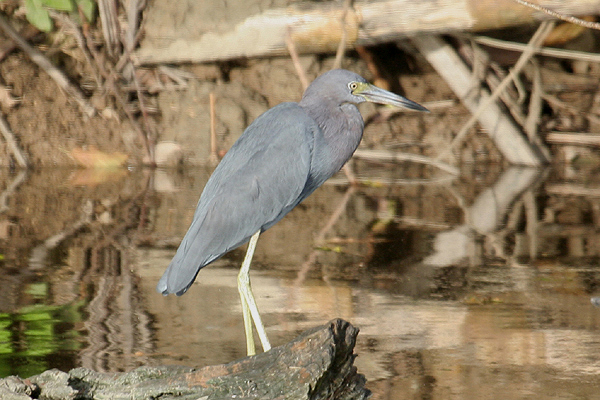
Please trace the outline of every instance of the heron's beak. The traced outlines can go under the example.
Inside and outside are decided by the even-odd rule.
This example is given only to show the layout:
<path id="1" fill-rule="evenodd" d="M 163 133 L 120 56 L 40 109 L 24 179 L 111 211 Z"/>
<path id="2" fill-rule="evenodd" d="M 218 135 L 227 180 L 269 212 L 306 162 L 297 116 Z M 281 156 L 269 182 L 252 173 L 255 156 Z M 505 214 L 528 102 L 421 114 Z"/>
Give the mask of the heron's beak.
<path id="1" fill-rule="evenodd" d="M 358 87 L 353 92 L 354 95 L 361 96 L 367 101 L 380 104 L 386 104 L 405 109 L 428 112 L 430 111 L 421 105 L 404 97 L 380 88 L 368 83 L 358 83 Z"/>

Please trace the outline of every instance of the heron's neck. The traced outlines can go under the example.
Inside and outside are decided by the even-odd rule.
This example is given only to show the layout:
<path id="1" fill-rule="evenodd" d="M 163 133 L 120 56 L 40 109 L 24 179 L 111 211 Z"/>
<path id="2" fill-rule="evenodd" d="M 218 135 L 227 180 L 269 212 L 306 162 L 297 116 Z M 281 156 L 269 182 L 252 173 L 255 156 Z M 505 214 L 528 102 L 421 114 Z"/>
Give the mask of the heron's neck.
<path id="1" fill-rule="evenodd" d="M 362 117 L 358 109 L 355 105 L 349 103 L 345 103 L 341 105 L 324 101 L 314 102 L 308 102 L 304 97 L 299 104 L 317 123 L 322 130 L 326 139 L 333 140 L 345 138 L 348 139 L 348 135 L 352 136 L 359 141 L 362 136 L 364 125 Z"/>
<path id="2" fill-rule="evenodd" d="M 321 129 L 323 135 L 322 140 L 325 142 L 320 146 L 318 146 L 317 151 L 321 150 L 329 153 L 331 161 L 335 160 L 336 173 L 352 155 L 358 146 L 362 138 L 364 123 L 361 115 L 358 109 L 355 105 L 346 103 L 341 105 L 329 106 L 325 104 L 320 104 L 303 106 L 307 112 L 317 123 Z"/>

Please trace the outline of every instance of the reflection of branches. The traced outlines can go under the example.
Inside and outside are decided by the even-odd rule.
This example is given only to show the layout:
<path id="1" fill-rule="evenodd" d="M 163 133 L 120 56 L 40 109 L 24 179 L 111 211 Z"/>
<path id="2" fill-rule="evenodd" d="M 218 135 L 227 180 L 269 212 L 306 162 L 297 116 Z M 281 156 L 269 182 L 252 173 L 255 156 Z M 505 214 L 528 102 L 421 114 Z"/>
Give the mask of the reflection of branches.
<path id="1" fill-rule="evenodd" d="M 534 194 L 539 186 L 544 180 L 544 175 L 548 171 L 529 170 L 522 170 L 520 180 L 506 180 L 502 186 L 502 178 L 498 183 L 494 185 L 497 196 L 497 205 L 504 204 L 500 209 L 505 209 L 502 215 L 507 215 L 506 218 L 498 216 L 497 223 L 501 223 L 502 220 L 507 219 L 502 229 L 494 229 L 482 230 L 475 228 L 478 232 L 484 235 L 488 243 L 492 245 L 497 255 L 506 259 L 512 258 L 515 254 L 506 254 L 505 244 L 507 243 L 507 237 L 514 234 L 518 230 L 518 226 L 524 215 L 526 223 L 526 231 L 528 239 L 529 248 L 528 254 L 533 259 L 537 256 L 539 241 L 539 231 L 538 208 Z M 472 227 L 482 226 L 481 222 L 471 220 Z M 507 194 L 511 195 L 502 201 L 501 197 Z M 527 188 L 521 193 L 519 193 L 519 188 Z M 471 209 L 470 215 L 473 217 L 473 213 Z M 493 209 L 489 205 L 487 209 Z"/>
<path id="2" fill-rule="evenodd" d="M 107 272 L 106 268 L 110 268 L 118 274 L 122 260 L 122 254 L 127 253 L 128 249 L 123 246 L 120 241 L 128 229 L 135 229 L 137 233 L 143 226 L 141 219 L 146 217 L 146 209 L 145 204 L 148 198 L 150 174 L 146 180 L 144 188 L 134 197 L 126 203 L 122 205 L 122 210 L 127 210 L 128 214 L 123 218 L 121 222 L 112 226 L 108 232 L 103 233 L 100 240 L 94 239 L 91 245 L 85 250 L 89 255 L 89 262 L 82 271 L 82 275 L 97 272 Z M 109 259 L 108 264 L 102 265 L 101 259 Z M 139 212 L 131 212 L 134 208 L 139 208 Z M 117 251 L 117 255 L 112 254 L 113 249 Z M 109 262 L 112 257 L 113 262 Z M 134 236 L 131 240 L 135 240 Z"/>
<path id="3" fill-rule="evenodd" d="M 492 254 L 496 257 L 499 257 L 505 259 L 510 259 L 510 256 L 506 254 L 505 244 L 506 244 L 508 236 L 516 232 L 518 224 L 521 220 L 523 207 L 523 200 L 519 198 L 514 204 L 509 211 L 507 217 L 507 221 L 504 227 L 496 231 L 485 234 L 486 245 L 490 246 L 492 251 L 488 251 L 486 252 Z M 480 264 L 479 260 L 472 262 L 475 264 Z"/>
<path id="4" fill-rule="evenodd" d="M 384 185 L 387 186 L 397 186 L 404 185 L 402 186 L 423 185 L 437 185 L 446 183 L 455 180 L 455 176 L 448 175 L 437 178 L 419 179 L 391 179 L 379 177 L 375 179 L 366 177 L 357 176 L 355 181 L 357 185 L 376 186 Z M 349 184 L 354 184 L 348 178 L 339 177 L 335 178 L 330 178 L 324 185 L 336 185 L 334 186 Z"/>
<path id="5" fill-rule="evenodd" d="M 97 279 L 93 296 L 87 307 L 88 317 L 84 324 L 89 336 L 88 345 L 80 354 L 82 366 L 98 371 L 114 371 L 125 366 L 132 367 L 146 361 L 132 357 L 136 352 L 147 353 L 152 349 L 152 334 L 150 328 L 150 319 L 144 311 L 136 289 L 131 269 L 126 266 L 130 263 L 127 248 L 104 247 L 103 252 L 105 256 L 104 263 L 97 259 L 100 251 L 96 250 L 95 260 L 91 262 L 108 268 L 101 273 Z"/>
<path id="6" fill-rule="evenodd" d="M 85 323 L 90 338 L 87 348 L 81 352 L 81 363 L 85 367 L 100 371 L 114 371 L 124 365 L 132 367 L 148 360 L 131 357 L 137 352 L 148 353 L 152 348 L 152 334 L 150 328 L 150 318 L 143 310 L 130 266 L 133 261 L 131 241 L 135 241 L 135 235 L 124 235 L 130 229 L 134 229 L 136 233 L 143 227 L 142 219 L 146 218 L 145 203 L 148 197 L 150 177 L 143 190 L 122 207 L 127 213 L 123 221 L 115 225 L 98 240 L 92 237 L 91 245 L 84 247 L 85 258 L 84 265 L 77 282 L 83 282 L 82 289 L 87 291 L 87 285 L 92 284 L 91 299 L 87 308 L 89 316 Z"/>
<path id="7" fill-rule="evenodd" d="M 0 115 L 0 130 L 8 147 L 13 155 L 19 167 L 24 168 L 28 168 L 28 163 L 27 159 L 25 155 L 21 150 L 18 144 L 14 134 L 10 128 L 9 124 L 5 119 L 3 115 Z"/>
<path id="8" fill-rule="evenodd" d="M 20 170 L 17 175 L 0 195 L 0 214 L 5 212 L 9 209 L 8 202 L 8 198 L 13 194 L 17 187 L 21 185 L 25 180 L 27 176 L 26 170 Z"/>
<path id="9" fill-rule="evenodd" d="M 90 223 L 92 219 L 93 209 L 93 205 L 91 201 L 88 201 L 83 208 L 81 217 L 69 227 L 48 238 L 41 244 L 33 248 L 29 260 L 29 265 L 33 268 L 41 268 L 45 266 L 48 253 L 59 245 L 62 241 L 78 232 L 82 228 Z"/>
<path id="10" fill-rule="evenodd" d="M 352 195 L 356 190 L 356 186 L 349 186 L 346 191 L 343 197 L 325 225 L 317 235 L 314 241 L 316 246 L 318 247 L 323 245 L 325 240 L 325 236 L 333 227 L 339 219 L 345 210 L 348 202 Z M 315 249 L 311 253 L 308 258 L 303 264 L 300 269 L 294 284 L 299 286 L 306 278 L 308 272 L 316 261 L 319 250 Z M 325 276 L 323 280 L 328 280 Z"/>
<path id="11" fill-rule="evenodd" d="M 354 155 L 359 158 L 369 160 L 373 160 L 391 162 L 408 161 L 432 166 L 454 175 L 459 175 L 459 169 L 439 160 L 435 160 L 423 155 L 408 153 L 402 153 L 385 150 L 377 150 L 357 149 Z"/>

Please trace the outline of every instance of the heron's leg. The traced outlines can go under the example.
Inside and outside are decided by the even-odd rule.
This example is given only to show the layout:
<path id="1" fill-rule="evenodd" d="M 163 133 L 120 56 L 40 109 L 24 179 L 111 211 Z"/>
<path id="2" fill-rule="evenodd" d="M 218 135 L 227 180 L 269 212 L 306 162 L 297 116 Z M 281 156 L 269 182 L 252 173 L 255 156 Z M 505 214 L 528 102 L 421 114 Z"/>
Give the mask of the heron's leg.
<path id="1" fill-rule="evenodd" d="M 244 295 L 241 290 L 239 283 L 240 283 L 238 275 L 238 290 L 240 294 L 241 303 L 244 322 L 245 333 L 247 345 L 247 354 L 248 356 L 256 354 L 254 338 L 253 337 L 253 332 L 252 319 L 249 308 Z"/>
<path id="2" fill-rule="evenodd" d="M 254 298 L 250 284 L 249 273 L 251 262 L 260 233 L 260 230 L 251 237 L 246 255 L 238 276 L 238 290 L 240 294 L 243 312 L 246 334 L 248 355 L 253 355 L 255 351 L 254 342 L 252 332 L 252 327 L 249 316 L 252 318 L 261 342 L 264 351 L 268 351 L 271 347 Z"/>

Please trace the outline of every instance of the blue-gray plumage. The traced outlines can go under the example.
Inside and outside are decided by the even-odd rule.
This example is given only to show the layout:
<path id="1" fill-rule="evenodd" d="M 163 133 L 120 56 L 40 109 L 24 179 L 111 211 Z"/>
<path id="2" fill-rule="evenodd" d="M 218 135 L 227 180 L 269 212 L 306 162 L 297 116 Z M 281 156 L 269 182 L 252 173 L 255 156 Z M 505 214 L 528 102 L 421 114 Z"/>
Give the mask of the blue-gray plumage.
<path id="1" fill-rule="evenodd" d="M 368 101 L 422 111 L 427 110 L 414 102 L 369 84 L 361 76 L 346 70 L 332 70 L 320 76 L 308 87 L 299 103 L 283 103 L 265 112 L 250 125 L 226 154 L 208 181 L 199 200 L 191 225 L 169 266 L 157 285 L 158 292 L 166 295 L 172 293 L 180 295 L 186 292 L 195 279 L 200 269 L 235 248 L 245 243 L 255 234 L 270 228 L 342 167 L 358 147 L 363 134 L 364 122 L 356 104 Z"/>
<path id="2" fill-rule="evenodd" d="M 342 167 L 355 151 L 362 137 L 364 122 L 356 104 L 367 100 L 384 103 L 391 101 L 406 108 L 424 111 L 423 106 L 380 89 L 375 91 L 380 97 L 371 100 L 366 93 L 353 94 L 350 84 L 363 84 L 373 91 L 364 78 L 347 70 L 334 70 L 321 75 L 307 89 L 300 103 L 283 103 L 267 111 L 255 120 L 226 154 L 208 181 L 200 198 L 192 223 L 175 256 L 157 286 L 159 293 L 182 295 L 191 285 L 200 269 L 235 248 L 247 242 L 254 233 L 270 228 Z"/>

